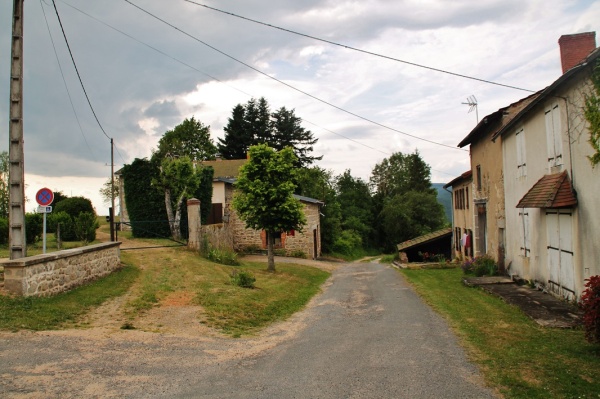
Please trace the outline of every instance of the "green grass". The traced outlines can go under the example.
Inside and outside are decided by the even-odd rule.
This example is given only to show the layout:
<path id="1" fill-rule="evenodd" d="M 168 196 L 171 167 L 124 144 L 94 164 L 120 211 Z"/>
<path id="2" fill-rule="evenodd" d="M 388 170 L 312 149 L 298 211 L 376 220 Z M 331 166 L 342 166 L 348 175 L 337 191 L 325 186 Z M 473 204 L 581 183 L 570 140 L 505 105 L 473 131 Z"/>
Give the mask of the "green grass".
<path id="1" fill-rule="evenodd" d="M 438 269 L 434 270 L 403 270 L 402 272 L 414 286 L 421 296 L 435 309 L 447 318 L 467 348 L 473 361 L 479 364 L 488 383 L 492 386 L 497 387 L 506 398 L 600 398 L 600 347 L 588 344 L 581 329 L 570 330 L 542 328 L 524 315 L 520 310 L 477 288 L 464 287 L 461 281 L 462 271 L 458 269 Z"/>
<path id="2" fill-rule="evenodd" d="M 82 315 L 91 309 L 98 306 L 109 299 L 123 295 L 133 283 L 139 274 L 139 269 L 133 266 L 128 265 L 106 277 L 66 293 L 44 298 L 36 297 L 12 297 L 0 295 L 0 329 L 13 331 L 21 329 L 38 330 L 44 330 L 59 329 L 70 323 L 74 322 Z"/>

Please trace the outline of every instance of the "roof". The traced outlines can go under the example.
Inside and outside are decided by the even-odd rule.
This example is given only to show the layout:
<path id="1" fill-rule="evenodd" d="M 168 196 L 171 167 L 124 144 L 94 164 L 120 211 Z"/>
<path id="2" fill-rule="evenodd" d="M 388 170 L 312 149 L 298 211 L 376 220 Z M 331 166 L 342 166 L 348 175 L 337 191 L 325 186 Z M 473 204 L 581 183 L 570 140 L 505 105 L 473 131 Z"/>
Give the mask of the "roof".
<path id="1" fill-rule="evenodd" d="M 534 185 L 517 204 L 516 208 L 559 208 L 572 207 L 577 205 L 577 199 L 572 187 L 566 170 L 560 173 L 544 176 L 539 180 Z"/>
<path id="2" fill-rule="evenodd" d="M 462 181 L 465 181 L 472 180 L 472 170 L 468 170 L 443 186 L 444 189 L 451 187 Z"/>
<path id="3" fill-rule="evenodd" d="M 398 251 L 405 250 L 417 245 L 433 241 L 438 239 L 443 238 L 452 234 L 452 227 L 447 228 L 443 229 L 418 237 L 401 243 L 397 245 Z"/>
<path id="4" fill-rule="evenodd" d="M 594 50 L 583 61 L 566 72 L 554 82 L 539 93 L 533 101 L 529 102 L 515 117 L 497 132 L 493 136 L 492 140 L 496 140 L 496 138 L 512 130 L 512 129 L 520 119 L 542 101 L 549 97 L 554 96 L 556 91 L 569 81 L 572 78 L 592 64 L 600 55 L 600 47 Z"/>
<path id="5" fill-rule="evenodd" d="M 245 159 L 236 159 L 234 160 L 225 160 L 203 161 L 201 164 L 206 167 L 211 166 L 214 170 L 213 179 L 224 178 L 234 178 L 238 176 L 239 170 L 249 160 Z"/>
<path id="6" fill-rule="evenodd" d="M 323 203 L 325 202 L 316 199 L 304 196 L 293 194 L 293 197 L 297 199 L 302 202 L 311 203 L 321 205 L 325 204 Z M 214 181 L 223 182 L 227 184 L 235 184 L 235 183 L 237 179 L 235 178 L 215 178 Z"/>
<path id="7" fill-rule="evenodd" d="M 472 144 L 480 138 L 485 137 L 486 134 L 491 132 L 494 138 L 498 131 L 502 129 L 516 117 L 527 105 L 533 101 L 540 95 L 541 91 L 536 93 L 532 94 L 494 112 L 483 118 L 478 124 L 457 146 L 461 148 L 469 144 Z"/>

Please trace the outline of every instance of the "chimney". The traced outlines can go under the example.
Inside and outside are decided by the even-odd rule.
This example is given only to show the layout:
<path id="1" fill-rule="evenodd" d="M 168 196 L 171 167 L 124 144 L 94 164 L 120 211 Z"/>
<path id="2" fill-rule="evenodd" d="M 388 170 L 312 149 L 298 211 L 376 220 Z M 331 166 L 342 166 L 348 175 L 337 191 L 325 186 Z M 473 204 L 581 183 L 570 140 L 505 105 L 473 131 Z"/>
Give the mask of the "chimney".
<path id="1" fill-rule="evenodd" d="M 586 32 L 584 33 L 565 35 L 561 36 L 558 41 L 560 49 L 562 69 L 563 74 L 567 71 L 581 62 L 596 48 L 595 32 Z"/>

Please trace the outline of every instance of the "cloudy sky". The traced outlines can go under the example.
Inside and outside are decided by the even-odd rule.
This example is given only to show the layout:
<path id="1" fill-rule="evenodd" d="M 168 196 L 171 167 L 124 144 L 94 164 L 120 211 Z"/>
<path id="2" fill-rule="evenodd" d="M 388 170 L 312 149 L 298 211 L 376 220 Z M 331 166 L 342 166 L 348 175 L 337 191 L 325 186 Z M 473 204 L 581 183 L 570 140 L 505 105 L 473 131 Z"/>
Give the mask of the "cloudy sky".
<path id="1" fill-rule="evenodd" d="M 318 165 L 339 174 L 349 168 L 354 176 L 368 180 L 374 165 L 395 152 L 409 153 L 417 149 L 431 167 L 433 182 L 447 182 L 469 168 L 468 152 L 453 148 L 476 125 L 476 113 L 463 104 L 472 95 L 477 99 L 479 118 L 530 94 L 525 91 L 468 79 L 340 47 L 228 15 L 182 0 L 55 0 L 58 11 L 86 91 L 104 131 L 98 126 L 84 96 L 65 45 L 52 0 L 26 0 L 25 9 L 24 127 L 27 210 L 35 209 L 34 193 L 42 187 L 91 198 L 99 214 L 108 212 L 97 191 L 110 176 L 110 136 L 116 144 L 115 170 L 137 158 L 149 157 L 163 133 L 191 115 L 210 126 L 213 140 L 223 136 L 223 130 L 234 106 L 264 95 L 274 110 L 283 106 L 294 111 L 319 140 L 314 153 L 325 157 Z M 275 2 L 260 0 L 197 0 L 201 4 L 297 32 L 415 64 L 537 92 L 561 76 L 558 39 L 563 34 L 600 30 L 600 2 L 589 0 L 454 0 L 365 0 L 282 0 Z M 12 0 L 0 1 L 0 116 L 0 151 L 8 150 L 8 112 Z"/>

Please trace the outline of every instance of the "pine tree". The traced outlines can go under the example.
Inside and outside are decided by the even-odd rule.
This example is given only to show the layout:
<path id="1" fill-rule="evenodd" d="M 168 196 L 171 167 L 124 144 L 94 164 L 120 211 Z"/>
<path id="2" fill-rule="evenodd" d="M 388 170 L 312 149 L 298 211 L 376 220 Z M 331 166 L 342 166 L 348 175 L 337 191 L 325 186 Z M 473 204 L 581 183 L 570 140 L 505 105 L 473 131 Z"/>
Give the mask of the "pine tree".
<path id="1" fill-rule="evenodd" d="M 323 156 L 317 157 L 308 156 L 313 150 L 313 145 L 318 141 L 309 130 L 304 129 L 301 125 L 302 119 L 296 116 L 294 110 L 287 110 L 284 106 L 272 114 L 272 126 L 274 142 L 272 144 L 273 147 L 280 150 L 288 146 L 292 148 L 297 158 L 297 166 L 302 167 L 308 166 L 316 160 L 321 160 Z"/>
<path id="2" fill-rule="evenodd" d="M 248 149 L 252 144 L 253 139 L 247 130 L 247 122 L 245 118 L 246 111 L 244 106 L 237 104 L 232 111 L 232 117 L 228 119 L 228 125 L 224 128 L 225 134 L 223 139 L 219 138 L 218 149 L 221 156 L 225 159 L 242 159 L 246 158 L 246 154 Z"/>

